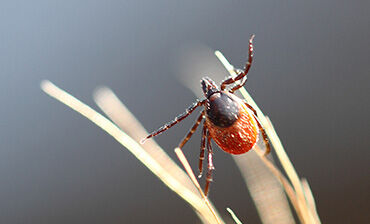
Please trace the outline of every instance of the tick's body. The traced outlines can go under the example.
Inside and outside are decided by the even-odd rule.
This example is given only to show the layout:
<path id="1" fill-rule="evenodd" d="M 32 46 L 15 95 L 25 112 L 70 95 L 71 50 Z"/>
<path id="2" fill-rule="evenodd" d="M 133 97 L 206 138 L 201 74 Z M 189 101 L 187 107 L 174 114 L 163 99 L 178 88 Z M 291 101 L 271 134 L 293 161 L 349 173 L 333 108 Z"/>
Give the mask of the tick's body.
<path id="1" fill-rule="evenodd" d="M 205 106 L 206 114 L 205 125 L 209 131 L 211 138 L 216 142 L 218 146 L 226 152 L 233 154 L 242 154 L 250 150 L 254 145 L 257 142 L 258 134 L 257 122 L 252 112 L 241 99 L 225 91 L 214 93 L 207 99 Z"/>
<path id="2" fill-rule="evenodd" d="M 242 154 L 249 151 L 256 143 L 258 139 L 259 131 L 261 131 L 266 147 L 266 153 L 270 152 L 270 148 L 266 133 L 259 122 L 255 110 L 248 104 L 232 93 L 245 84 L 247 80 L 246 76 L 250 68 L 253 57 L 253 47 L 252 43 L 254 36 L 251 36 L 249 43 L 249 57 L 244 71 L 236 70 L 237 76 L 228 78 L 223 81 L 220 88 L 208 77 L 202 78 L 201 85 L 206 100 L 198 101 L 188 108 L 186 112 L 175 118 L 175 120 L 165 125 L 156 131 L 147 136 L 144 141 L 165 131 L 188 116 L 199 106 L 203 105 L 204 109 L 199 116 L 196 122 L 187 135 L 179 145 L 181 149 L 190 138 L 205 117 L 202 133 L 201 147 L 199 161 L 199 166 L 200 176 L 202 175 L 203 165 L 203 161 L 205 157 L 205 149 L 207 149 L 208 157 L 208 168 L 205 191 L 206 196 L 209 188 L 209 184 L 212 180 L 213 160 L 213 152 L 211 142 L 212 138 L 221 149 L 230 154 Z M 225 90 L 226 85 L 233 84 L 240 79 L 240 83 L 235 85 L 230 90 Z"/>

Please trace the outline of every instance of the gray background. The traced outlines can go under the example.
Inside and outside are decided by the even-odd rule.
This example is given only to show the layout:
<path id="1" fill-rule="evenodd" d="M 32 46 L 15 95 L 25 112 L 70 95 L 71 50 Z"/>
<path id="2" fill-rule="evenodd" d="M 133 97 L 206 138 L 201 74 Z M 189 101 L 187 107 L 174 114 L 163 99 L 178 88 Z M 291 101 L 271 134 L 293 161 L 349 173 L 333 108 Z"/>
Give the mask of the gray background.
<path id="1" fill-rule="evenodd" d="M 120 1 L 0 1 L 0 8 L 0 180 L 0 223 L 194 223 L 199 221 L 190 208 L 156 178 L 128 152 L 103 131 L 74 112 L 42 93 L 38 86 L 41 79 L 49 79 L 90 105 L 94 105 L 91 94 L 98 85 L 109 85 L 144 125 L 151 130 L 170 120 L 193 102 L 196 96 L 178 81 L 180 65 L 178 54 L 185 46 L 195 43 L 222 50 L 235 65 L 242 66 L 246 58 L 247 42 L 250 34 L 255 33 L 255 60 L 249 76 L 247 88 L 264 111 L 272 120 L 299 174 L 308 178 L 316 198 L 319 213 L 323 223 L 365 223 L 370 220 L 369 211 L 369 135 L 370 131 L 369 80 L 370 28 L 369 1 L 255 1 L 240 2 L 212 1 Z M 260 223 L 240 175 L 231 157 L 220 150 L 216 150 L 215 161 L 217 169 L 211 192 L 211 198 L 223 215 L 227 216 L 225 206 L 231 206 L 244 223 Z M 156 139 L 174 158 L 173 150 L 193 122 L 194 116 Z M 184 149 L 195 167 L 199 148 L 199 132 Z"/>

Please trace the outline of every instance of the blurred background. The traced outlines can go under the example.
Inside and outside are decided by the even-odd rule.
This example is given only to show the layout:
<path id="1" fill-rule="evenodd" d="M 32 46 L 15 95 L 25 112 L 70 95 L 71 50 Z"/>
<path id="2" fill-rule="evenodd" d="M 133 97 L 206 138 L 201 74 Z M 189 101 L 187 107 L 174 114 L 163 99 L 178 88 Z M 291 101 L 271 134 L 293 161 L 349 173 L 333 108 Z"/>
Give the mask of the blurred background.
<path id="1" fill-rule="evenodd" d="M 196 99 L 194 93 L 184 86 L 181 80 L 198 80 L 205 75 L 212 77 L 218 83 L 227 74 L 212 54 L 212 49 L 219 49 L 236 67 L 243 67 L 247 54 L 248 40 L 251 34 L 255 33 L 255 56 L 246 87 L 265 113 L 270 117 L 299 175 L 308 179 L 315 197 L 319 214 L 323 223 L 369 223 L 370 179 L 369 175 L 370 95 L 370 30 L 369 1 L 259 1 L 255 0 L 239 2 L 213 1 L 41 1 L 0 1 L 0 125 L 0 223 L 198 223 L 198 219 L 190 207 L 166 187 L 129 153 L 111 137 L 78 114 L 45 94 L 38 88 L 41 79 L 48 79 L 83 101 L 97 109 L 92 99 L 93 90 L 100 85 L 110 86 L 150 132 L 181 113 Z M 211 187 L 210 197 L 222 215 L 227 216 L 226 207 L 230 206 L 244 223 L 261 223 L 239 171 L 230 156 L 217 148 L 215 154 L 215 181 Z M 176 160 L 173 150 L 195 120 L 195 114 L 156 139 L 163 148 Z M 190 162 L 196 168 L 201 133 L 197 132 L 184 149 Z M 199 66 L 205 66 L 209 74 L 195 74 Z M 194 86 L 200 90 L 199 81 L 195 81 Z"/>

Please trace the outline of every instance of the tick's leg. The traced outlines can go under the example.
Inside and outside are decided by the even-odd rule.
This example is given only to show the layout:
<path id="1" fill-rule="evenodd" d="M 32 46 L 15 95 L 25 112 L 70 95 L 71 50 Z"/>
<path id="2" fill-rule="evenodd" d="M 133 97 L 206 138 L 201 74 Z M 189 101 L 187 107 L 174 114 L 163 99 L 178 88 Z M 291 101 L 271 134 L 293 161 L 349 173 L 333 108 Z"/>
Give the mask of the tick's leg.
<path id="1" fill-rule="evenodd" d="M 184 146 L 191 137 L 193 133 L 194 133 L 201 122 L 203 118 L 204 112 L 205 111 L 202 111 L 199 116 L 195 123 L 186 136 L 181 142 L 178 147 L 181 148 Z"/>
<path id="2" fill-rule="evenodd" d="M 204 104 L 205 100 L 201 101 L 197 100 L 199 101 L 196 102 L 188 108 L 187 108 L 185 112 L 179 115 L 172 121 L 166 124 L 157 130 L 153 132 L 143 139 L 141 141 L 142 144 L 148 139 L 157 135 L 165 131 L 170 128 L 176 124 L 180 122 L 188 116 L 199 106 L 203 104 Z"/>
<path id="3" fill-rule="evenodd" d="M 209 133 L 207 133 L 207 144 L 208 162 L 208 170 L 206 180 L 205 188 L 204 192 L 206 197 L 208 195 L 210 182 L 212 182 L 213 181 L 212 176 L 212 172 L 215 168 L 213 164 L 213 152 L 211 142 L 211 136 L 210 138 Z"/>
<path id="4" fill-rule="evenodd" d="M 245 76 L 245 77 L 240 83 L 236 85 L 230 90 L 228 91 L 231 93 L 233 93 L 240 88 L 244 86 L 247 80 L 247 76 Z"/>
<path id="5" fill-rule="evenodd" d="M 244 100 L 245 105 L 250 109 L 251 109 L 255 116 L 257 117 L 257 113 L 255 109 Z"/>
<path id="6" fill-rule="evenodd" d="M 265 156 L 269 154 L 271 150 L 270 144 L 266 133 L 264 128 L 262 126 L 260 122 L 256 119 L 257 121 L 257 123 L 263 137 L 264 142 L 266 146 Z"/>
<path id="7" fill-rule="evenodd" d="M 246 102 L 245 101 L 245 105 L 250 109 L 253 111 L 254 115 L 255 118 L 260 131 L 261 131 L 266 148 L 265 155 L 269 154 L 271 150 L 271 149 L 267 135 L 259 120 L 257 116 L 257 113 L 255 109 L 250 105 Z"/>
<path id="8" fill-rule="evenodd" d="M 266 147 L 266 150 L 264 156 L 268 155 L 270 153 L 271 149 L 269 141 L 266 133 L 264 128 L 262 126 L 257 116 L 254 116 L 255 118 L 260 131 L 261 131 L 261 133 L 263 137 L 264 142 Z"/>
<path id="9" fill-rule="evenodd" d="M 199 160 L 199 173 L 198 178 L 200 178 L 202 177 L 203 167 L 203 163 L 205 156 L 205 151 L 206 137 L 207 129 L 205 125 L 203 125 L 201 141 L 200 153 Z"/>
<path id="10" fill-rule="evenodd" d="M 233 84 L 234 82 L 243 78 L 246 76 L 251 66 L 253 58 L 253 40 L 255 35 L 252 35 L 249 41 L 249 49 L 248 60 L 245 67 L 244 71 L 240 72 L 236 77 L 230 77 L 225 80 L 221 83 L 221 90 L 224 90 L 226 87 L 226 85 Z M 238 89 L 244 85 L 247 79 L 244 80 L 244 81 L 237 85 L 233 87 L 234 88 L 230 91 L 234 91 Z"/>

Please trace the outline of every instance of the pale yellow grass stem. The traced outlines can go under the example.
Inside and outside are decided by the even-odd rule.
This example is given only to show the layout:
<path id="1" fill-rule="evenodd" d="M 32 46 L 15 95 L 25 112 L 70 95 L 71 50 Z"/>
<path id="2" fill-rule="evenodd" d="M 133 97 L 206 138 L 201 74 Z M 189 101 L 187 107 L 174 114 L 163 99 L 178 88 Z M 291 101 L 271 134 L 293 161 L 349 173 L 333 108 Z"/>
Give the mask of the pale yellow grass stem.
<path id="1" fill-rule="evenodd" d="M 316 207 L 315 200 L 312 193 L 311 189 L 308 182 L 306 178 L 302 178 L 301 182 L 303 187 L 304 192 L 306 197 L 307 202 L 312 213 L 315 214 L 315 218 L 317 223 L 321 223 L 319 219 L 319 218 Z"/>
<path id="2" fill-rule="evenodd" d="M 229 212 L 236 224 L 242 224 L 242 223 L 235 214 L 230 208 L 227 208 L 225 209 Z"/>

